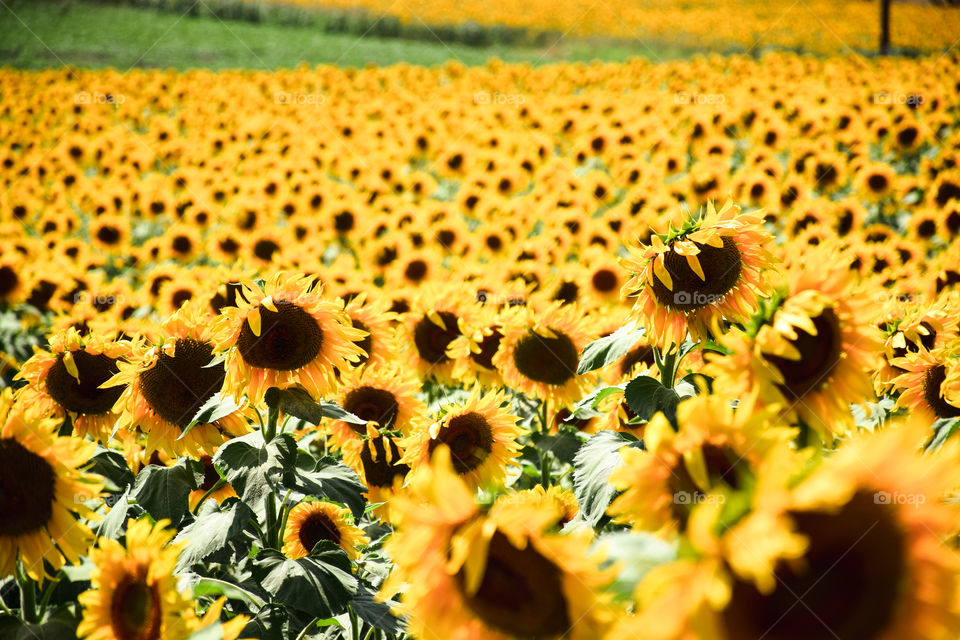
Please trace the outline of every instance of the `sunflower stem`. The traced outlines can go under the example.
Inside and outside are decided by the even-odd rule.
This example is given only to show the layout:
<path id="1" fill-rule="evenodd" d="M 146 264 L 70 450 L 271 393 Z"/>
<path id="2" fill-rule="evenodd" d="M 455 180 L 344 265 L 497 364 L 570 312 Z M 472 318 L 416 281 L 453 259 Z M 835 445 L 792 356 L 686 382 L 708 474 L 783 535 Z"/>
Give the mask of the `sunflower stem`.
<path id="1" fill-rule="evenodd" d="M 275 542 L 277 538 L 276 525 L 277 521 L 276 504 L 275 500 L 276 498 L 275 493 L 271 491 L 266 502 L 266 537 L 265 544 L 270 548 L 276 549 Z"/>
<path id="2" fill-rule="evenodd" d="M 195 507 L 192 512 L 195 516 L 199 511 L 200 507 L 206 499 L 216 491 L 224 486 L 228 482 L 221 477 L 210 489 L 208 489 L 200 499 Z"/>
<path id="3" fill-rule="evenodd" d="M 546 488 L 551 485 L 551 468 L 548 451 L 540 449 L 541 473 L 541 484 Z"/>
<path id="4" fill-rule="evenodd" d="M 287 505 L 292 491 L 288 489 L 282 501 L 280 506 L 277 531 L 278 529 L 277 548 L 282 550 L 283 544 L 283 536 L 287 523 L 290 510 Z"/>
<path id="5" fill-rule="evenodd" d="M 42 596 L 38 615 L 42 617 L 48 606 L 54 590 L 59 581 L 60 578 L 63 574 L 62 568 L 44 591 Z"/>
<path id="6" fill-rule="evenodd" d="M 546 399 L 542 401 L 541 406 L 540 418 L 541 424 L 541 431 L 544 436 L 549 435 L 548 410 L 548 402 Z"/>
<path id="7" fill-rule="evenodd" d="M 351 624 L 351 635 L 354 640 L 360 640 L 360 629 L 357 615 L 353 609 L 353 608 L 348 606 L 349 617 Z"/>
<path id="8" fill-rule="evenodd" d="M 26 574 L 23 567 L 22 562 L 18 561 L 16 565 L 16 574 L 21 594 L 21 616 L 24 621 L 28 623 L 34 623 L 38 621 L 36 609 L 36 600 L 35 587 L 34 583 Z"/>
<path id="9" fill-rule="evenodd" d="M 279 406 L 269 406 L 268 411 L 267 424 L 265 425 L 264 438 L 265 442 L 269 443 L 275 438 L 277 431 L 277 424 L 279 416 Z"/>

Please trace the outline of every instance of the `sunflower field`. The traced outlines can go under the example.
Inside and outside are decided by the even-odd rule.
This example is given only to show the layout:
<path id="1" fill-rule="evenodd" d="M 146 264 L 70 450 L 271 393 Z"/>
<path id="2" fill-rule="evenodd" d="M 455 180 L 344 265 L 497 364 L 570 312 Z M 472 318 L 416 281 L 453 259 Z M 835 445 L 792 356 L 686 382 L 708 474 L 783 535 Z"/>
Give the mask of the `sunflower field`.
<path id="1" fill-rule="evenodd" d="M 308 66 L 276 71 L 0 69 L 0 640 L 195 640 L 509 640 L 956 640 L 960 633 L 960 271 L 960 54 L 948 51 L 913 58 L 771 52 L 761 56 L 705 55 L 674 61 L 464 65 Z"/>

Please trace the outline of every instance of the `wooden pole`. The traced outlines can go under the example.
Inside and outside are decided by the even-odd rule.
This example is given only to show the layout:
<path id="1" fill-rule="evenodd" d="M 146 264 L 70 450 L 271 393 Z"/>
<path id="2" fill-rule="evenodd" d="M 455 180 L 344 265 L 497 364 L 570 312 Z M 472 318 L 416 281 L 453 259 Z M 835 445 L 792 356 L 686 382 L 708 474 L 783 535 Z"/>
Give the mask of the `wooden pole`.
<path id="1" fill-rule="evenodd" d="M 881 0 L 880 33 L 880 44 L 879 51 L 880 55 L 888 55 L 890 46 L 890 10 L 891 0 Z"/>

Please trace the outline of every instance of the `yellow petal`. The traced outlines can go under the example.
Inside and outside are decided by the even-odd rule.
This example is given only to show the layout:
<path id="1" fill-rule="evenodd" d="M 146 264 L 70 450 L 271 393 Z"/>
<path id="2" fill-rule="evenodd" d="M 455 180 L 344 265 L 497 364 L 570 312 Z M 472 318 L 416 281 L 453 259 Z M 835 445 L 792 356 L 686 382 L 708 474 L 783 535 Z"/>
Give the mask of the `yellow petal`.
<path id="1" fill-rule="evenodd" d="M 434 310 L 427 311 L 427 316 L 429 320 L 442 330 L 446 331 L 446 327 L 444 322 L 442 318 L 438 312 Z"/>
<path id="2" fill-rule="evenodd" d="M 705 275 L 699 262 L 697 255 L 687 255 L 686 258 L 689 267 L 693 271 L 699 276 L 702 281 L 705 281 Z"/>
<path id="3" fill-rule="evenodd" d="M 63 361 L 64 365 L 70 375 L 80 382 L 78 369 L 72 351 L 64 351 Z"/>
<path id="4" fill-rule="evenodd" d="M 270 311 L 277 312 L 277 309 L 271 296 L 267 296 L 261 300 L 260 305 L 270 310 Z"/>
<path id="5" fill-rule="evenodd" d="M 252 332 L 255 336 L 259 337 L 261 332 L 261 319 L 259 307 L 254 307 L 249 311 L 247 318 L 247 322 Z"/>
<path id="6" fill-rule="evenodd" d="M 677 254 L 685 256 L 697 256 L 700 252 L 700 248 L 693 242 L 689 240 L 682 240 L 677 242 L 673 245 L 673 249 Z"/>
<path id="7" fill-rule="evenodd" d="M 655 260 L 653 265 L 655 274 L 668 290 L 673 291 L 673 284 L 672 279 L 665 267 L 664 263 L 663 254 L 659 254 Z"/>
<path id="8" fill-rule="evenodd" d="M 707 492 L 710 488 L 710 480 L 704 455 L 702 448 L 696 448 L 684 452 L 683 457 L 686 468 L 694 482 L 702 491 Z"/>

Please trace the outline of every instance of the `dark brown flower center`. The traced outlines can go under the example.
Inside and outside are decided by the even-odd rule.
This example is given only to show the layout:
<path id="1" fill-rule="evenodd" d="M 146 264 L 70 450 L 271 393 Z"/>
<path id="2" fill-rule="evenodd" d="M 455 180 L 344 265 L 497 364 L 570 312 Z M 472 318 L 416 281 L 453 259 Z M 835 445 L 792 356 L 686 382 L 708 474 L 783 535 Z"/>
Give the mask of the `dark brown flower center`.
<path id="1" fill-rule="evenodd" d="M 324 513 L 318 511 L 309 514 L 303 521 L 300 527 L 298 535 L 300 543 L 309 554 L 319 541 L 323 540 L 329 541 L 335 544 L 339 544 L 341 537 L 339 530 L 335 523 Z"/>
<path id="2" fill-rule="evenodd" d="M 448 362 L 449 358 L 446 354 L 446 349 L 453 340 L 460 335 L 457 318 L 453 313 L 441 310 L 438 314 L 444 324 L 444 328 L 440 328 L 425 315 L 417 323 L 414 330 L 414 343 L 421 358 L 432 364 L 442 364 Z"/>
<path id="3" fill-rule="evenodd" d="M 6 296 L 16 289 L 20 282 L 20 278 L 14 269 L 5 265 L 0 268 L 0 297 L 4 297 Z"/>
<path id="4" fill-rule="evenodd" d="M 619 281 L 616 273 L 610 269 L 604 268 L 595 272 L 592 277 L 592 284 L 594 289 L 602 293 L 608 293 L 618 289 Z"/>
<path id="5" fill-rule="evenodd" d="M 370 386 L 363 386 L 352 390 L 348 393 L 344 401 L 344 408 L 355 415 L 367 422 L 377 422 L 380 427 L 387 428 L 392 428 L 397 418 L 399 406 L 394 394 L 386 390 Z M 358 433 L 366 433 L 365 426 L 349 425 Z"/>
<path id="6" fill-rule="evenodd" d="M 114 592 L 111 602 L 111 624 L 114 635 L 118 640 L 160 640 L 163 612 L 159 587 L 155 584 L 148 585 L 143 577 L 137 577 L 127 574 L 121 580 Z M 146 573 L 145 568 L 141 573 Z"/>
<path id="7" fill-rule="evenodd" d="M 542 336 L 530 330 L 517 344 L 513 355 L 514 365 L 521 374 L 534 381 L 556 386 L 563 385 L 576 376 L 579 359 L 577 348 L 570 337 L 563 333 L 553 330 L 556 337 L 552 338 Z"/>
<path id="8" fill-rule="evenodd" d="M 204 477 L 199 489 L 205 492 L 213 488 L 221 479 L 221 477 L 214 465 L 211 457 L 205 455 L 200 458 L 200 462 L 204 468 Z"/>
<path id="9" fill-rule="evenodd" d="M 871 174 L 867 180 L 868 187 L 874 192 L 879 193 L 885 191 L 889 184 L 887 177 L 881 174 Z"/>
<path id="10" fill-rule="evenodd" d="M 840 361 L 842 349 L 842 335 L 838 318 L 832 309 L 827 308 L 819 315 L 812 319 L 817 334 L 811 334 L 798 327 L 794 327 L 798 338 L 789 341 L 801 355 L 800 360 L 793 360 L 783 357 L 764 354 L 765 359 L 778 369 L 784 378 L 784 385 L 779 385 L 782 390 L 786 390 L 799 399 L 824 384 L 832 370 Z"/>
<path id="11" fill-rule="evenodd" d="M 0 439 L 0 536 L 16 536 L 29 533 L 40 529 L 50 520 L 55 496 L 55 475 L 51 466 L 44 458 L 29 450 L 13 438 Z"/>
<path id="12" fill-rule="evenodd" d="M 906 571 L 906 542 L 904 533 L 896 518 L 896 508 L 877 499 L 878 494 L 861 489 L 838 513 L 792 512 L 798 532 L 809 538 L 809 547 L 801 563 L 780 562 L 775 569 L 778 584 L 772 593 L 763 596 L 750 581 L 735 581 L 731 601 L 722 615 L 729 637 L 739 639 L 800 640 L 830 637 L 861 640 L 872 640 L 887 636 L 888 626 L 897 611 Z"/>
<path id="13" fill-rule="evenodd" d="M 927 370 L 924 380 L 924 397 L 926 401 L 938 418 L 953 418 L 960 417 L 960 408 L 949 403 L 941 396 L 941 386 L 946 377 L 946 368 L 942 365 L 937 365 Z"/>
<path id="14" fill-rule="evenodd" d="M 699 487 L 690 474 L 684 461 L 681 457 L 671 469 L 668 485 L 672 500 L 671 511 L 674 518 L 680 524 L 681 529 L 685 528 L 693 507 L 705 500 L 706 495 Z M 708 476 L 712 487 L 724 483 L 734 489 L 740 488 L 740 480 L 737 474 L 737 466 L 742 458 L 734 451 L 726 446 L 707 443 L 701 447 Z"/>
<path id="15" fill-rule="evenodd" d="M 718 302 L 735 286 L 740 277 L 742 266 L 742 256 L 734 240 L 724 235 L 722 248 L 694 242 L 701 252 L 696 256 L 706 279 L 702 279 L 690 267 L 686 257 L 671 251 L 665 254 L 664 265 L 672 280 L 672 290 L 668 289 L 656 275 L 653 279 L 652 291 L 659 304 L 687 312 L 692 312 Z"/>
<path id="16" fill-rule="evenodd" d="M 213 356 L 212 345 L 187 337 L 176 340 L 173 357 L 161 352 L 154 366 L 139 375 L 140 391 L 152 410 L 165 421 L 182 428 L 188 426 L 203 404 L 222 389 L 226 371 L 222 361 L 210 367 Z"/>
<path id="17" fill-rule="evenodd" d="M 357 366 L 361 366 L 367 363 L 372 354 L 372 343 L 373 339 L 369 327 L 362 322 L 351 318 L 351 323 L 354 328 L 367 332 L 367 335 L 361 339 L 354 342 L 366 353 L 360 356 Z"/>
<path id="18" fill-rule="evenodd" d="M 567 632 L 571 625 L 562 583 L 562 572 L 555 564 L 543 556 L 530 543 L 522 550 L 513 546 L 505 535 L 497 530 L 490 541 L 486 564 L 481 582 L 475 594 L 468 594 L 464 587 L 465 578 L 463 570 L 456 574 L 456 583 L 460 589 L 466 606 L 489 627 L 513 636 L 538 638 L 560 636 Z"/>
<path id="19" fill-rule="evenodd" d="M 441 428 L 436 438 L 431 440 L 429 444 L 429 450 L 431 454 L 437 445 L 444 444 L 449 447 L 453 466 L 457 474 L 464 474 L 482 465 L 492 450 L 493 436 L 492 428 L 484 416 L 476 412 L 470 412 L 450 419 Z"/>
<path id="20" fill-rule="evenodd" d="M 90 354 L 85 351 L 79 350 L 72 352 L 79 379 L 73 377 L 64 365 L 62 353 L 51 367 L 45 381 L 47 392 L 59 405 L 69 411 L 86 415 L 101 415 L 110 411 L 123 391 L 123 387 L 98 388 L 118 371 L 116 360 L 103 354 Z"/>
<path id="21" fill-rule="evenodd" d="M 301 307 L 287 301 L 275 301 L 276 312 L 260 305 L 261 331 L 259 336 L 254 335 L 248 321 L 244 322 L 237 344 L 238 349 L 245 362 L 254 367 L 284 371 L 294 370 L 310 364 L 320 352 L 323 341 L 323 331 L 315 319 Z"/>
<path id="22" fill-rule="evenodd" d="M 391 487 L 396 477 L 404 478 L 411 468 L 405 464 L 397 464 L 402 455 L 395 441 L 382 436 L 366 440 L 360 455 L 366 481 L 368 485 L 379 487 Z M 390 454 L 389 462 L 386 458 L 387 446 L 384 442 L 388 443 Z"/>
<path id="23" fill-rule="evenodd" d="M 480 349 L 479 353 L 470 353 L 471 360 L 480 367 L 490 370 L 495 369 L 492 360 L 499 348 L 503 335 L 498 329 L 493 329 L 490 335 L 485 335 L 479 345 Z"/>
<path id="24" fill-rule="evenodd" d="M 620 371 L 621 375 L 627 375 L 631 373 L 636 365 L 641 363 L 649 367 L 655 366 L 655 360 L 653 354 L 653 350 L 649 345 L 641 344 L 628 352 L 621 361 L 620 366 Z"/>

